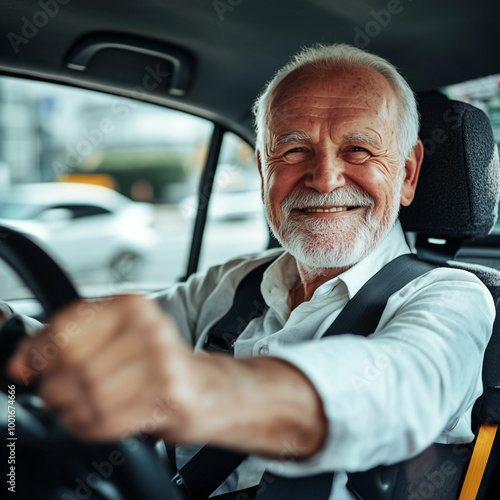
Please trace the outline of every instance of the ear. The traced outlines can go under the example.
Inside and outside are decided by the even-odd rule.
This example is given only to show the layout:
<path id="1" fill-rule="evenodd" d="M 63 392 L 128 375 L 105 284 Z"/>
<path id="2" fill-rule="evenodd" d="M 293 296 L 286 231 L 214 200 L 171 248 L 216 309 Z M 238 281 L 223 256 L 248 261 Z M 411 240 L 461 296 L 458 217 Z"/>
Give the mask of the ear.
<path id="1" fill-rule="evenodd" d="M 410 205 L 414 198 L 421 166 L 424 155 L 424 148 L 420 139 L 419 139 L 412 151 L 405 165 L 405 175 L 401 191 L 401 197 L 400 199 L 401 205 L 406 206 Z"/>

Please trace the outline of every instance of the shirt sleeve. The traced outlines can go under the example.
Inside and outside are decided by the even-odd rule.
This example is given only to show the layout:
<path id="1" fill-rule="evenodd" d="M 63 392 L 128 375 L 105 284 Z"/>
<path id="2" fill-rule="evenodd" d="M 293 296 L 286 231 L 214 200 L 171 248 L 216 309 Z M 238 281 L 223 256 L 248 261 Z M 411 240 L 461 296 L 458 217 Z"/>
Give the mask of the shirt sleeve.
<path id="1" fill-rule="evenodd" d="M 261 264 L 274 258 L 281 252 L 275 249 L 255 255 L 244 256 L 230 261 L 222 265 L 212 267 L 205 273 L 195 273 L 184 283 L 179 283 L 166 290 L 150 296 L 151 299 L 155 299 L 166 313 L 170 314 L 176 322 L 182 337 L 191 345 L 199 344 L 200 338 L 204 332 L 227 312 L 233 303 L 235 290 L 242 279 L 252 270 Z"/>
<path id="2" fill-rule="evenodd" d="M 174 318 L 182 338 L 190 345 L 194 345 L 196 340 L 196 334 L 199 317 L 199 313 L 211 290 L 215 285 L 219 274 L 216 268 L 210 270 L 205 276 L 198 273 L 191 275 L 186 283 L 179 283 L 161 292 L 150 296 L 149 298 L 157 301 L 161 308 L 168 314 Z"/>
<path id="3" fill-rule="evenodd" d="M 311 380 L 321 398 L 329 424 L 328 438 L 322 450 L 309 460 L 302 462 L 270 462 L 268 470 L 284 475 L 306 475 L 338 470 L 350 472 L 398 462 L 418 454 L 444 434 L 449 433 L 468 414 L 470 437 L 461 441 L 471 441 L 470 411 L 474 402 L 482 392 L 481 373 L 483 355 L 492 330 L 495 308 L 489 291 L 475 276 L 463 271 L 438 269 L 418 278 L 390 298 L 376 332 L 367 338 L 347 334 L 312 342 L 280 347 L 271 354 L 294 364 Z"/>

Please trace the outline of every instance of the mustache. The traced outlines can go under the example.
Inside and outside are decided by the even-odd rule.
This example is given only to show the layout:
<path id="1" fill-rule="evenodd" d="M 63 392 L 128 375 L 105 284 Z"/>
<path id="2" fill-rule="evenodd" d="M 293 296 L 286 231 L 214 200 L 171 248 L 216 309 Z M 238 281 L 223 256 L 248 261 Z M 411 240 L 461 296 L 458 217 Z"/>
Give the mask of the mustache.
<path id="1" fill-rule="evenodd" d="M 282 210 L 285 215 L 289 215 L 294 210 L 299 210 L 311 207 L 334 206 L 349 206 L 370 207 L 374 206 L 375 202 L 374 198 L 365 191 L 357 187 L 341 187 L 329 193 L 324 194 L 312 189 L 307 189 L 289 193 L 281 203 Z"/>

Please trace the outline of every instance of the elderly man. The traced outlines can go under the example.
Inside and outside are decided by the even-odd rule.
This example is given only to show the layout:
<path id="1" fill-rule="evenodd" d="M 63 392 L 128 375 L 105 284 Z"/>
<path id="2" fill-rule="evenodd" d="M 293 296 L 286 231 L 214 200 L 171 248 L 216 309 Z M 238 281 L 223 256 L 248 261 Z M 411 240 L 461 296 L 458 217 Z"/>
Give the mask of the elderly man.
<path id="1" fill-rule="evenodd" d="M 18 378 L 39 378 L 40 394 L 48 406 L 57 410 L 65 426 L 77 435 L 90 440 L 116 439 L 135 430 L 160 407 L 172 409 L 150 432 L 169 443 L 181 443 L 176 455 L 180 466 L 193 454 L 193 446 L 205 442 L 251 454 L 220 488 L 218 493 L 257 485 L 265 469 L 290 477 L 335 472 L 330 499 L 353 498 L 346 488 L 346 472 L 365 470 L 377 465 L 395 463 L 417 454 L 433 442 L 470 442 L 470 408 L 481 392 L 481 363 L 495 314 L 491 295 L 475 276 L 459 270 L 439 268 L 427 272 L 391 296 L 376 330 L 368 337 L 343 334 L 318 341 L 346 304 L 377 271 L 397 257 L 410 252 L 397 219 L 399 206 L 412 203 L 423 156 L 415 99 L 406 82 L 387 61 L 348 45 L 334 45 L 305 49 L 271 81 L 255 104 L 258 166 L 262 181 L 262 195 L 271 229 L 284 248 L 234 260 L 176 286 L 150 301 L 138 296 L 122 296 L 102 303 L 90 321 L 78 303 L 61 312 L 43 333 L 24 343 L 9 364 L 10 373 Z M 238 285 L 249 272 L 269 261 L 260 286 L 266 305 L 261 315 L 252 320 L 234 343 L 235 358 L 222 354 L 201 352 L 209 328 L 229 310 Z M 32 359 L 53 337 L 67 337 L 67 346 L 39 372 Z"/>

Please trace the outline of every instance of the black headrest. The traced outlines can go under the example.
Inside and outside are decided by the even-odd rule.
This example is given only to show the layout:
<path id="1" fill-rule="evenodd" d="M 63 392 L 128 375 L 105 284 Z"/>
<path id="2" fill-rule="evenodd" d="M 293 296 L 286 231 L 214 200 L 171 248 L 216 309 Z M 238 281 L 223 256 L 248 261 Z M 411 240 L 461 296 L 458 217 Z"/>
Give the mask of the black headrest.
<path id="1" fill-rule="evenodd" d="M 420 137 L 424 145 L 425 153 L 414 201 L 409 207 L 402 207 L 400 217 L 404 230 L 437 237 L 466 239 L 484 237 L 491 231 L 496 219 L 499 194 L 500 190 L 498 153 L 489 120 L 483 112 L 475 107 L 462 102 L 449 100 L 442 94 L 435 93 L 419 96 L 419 110 L 421 117 Z"/>

